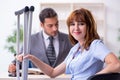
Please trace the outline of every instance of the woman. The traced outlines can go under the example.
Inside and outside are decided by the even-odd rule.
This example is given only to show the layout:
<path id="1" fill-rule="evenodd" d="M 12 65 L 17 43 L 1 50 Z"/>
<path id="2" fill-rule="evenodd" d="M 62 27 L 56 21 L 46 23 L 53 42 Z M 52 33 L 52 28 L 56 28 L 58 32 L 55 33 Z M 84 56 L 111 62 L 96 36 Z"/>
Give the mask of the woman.
<path id="1" fill-rule="evenodd" d="M 87 80 L 87 78 L 95 74 L 109 73 L 114 72 L 120 72 L 120 63 L 116 56 L 115 57 L 114 53 L 109 50 L 104 44 L 100 38 L 96 30 L 96 27 L 95 22 L 91 13 L 89 10 L 81 8 L 81 9 L 76 10 L 71 13 L 67 20 L 67 22 L 69 33 L 69 37 L 71 41 L 71 42 L 74 46 L 73 47 L 70 51 L 68 55 L 64 61 L 58 66 L 54 68 L 53 68 L 46 64 L 41 61 L 34 56 L 32 55 L 27 55 L 23 57 L 29 59 L 39 68 L 47 75 L 53 78 L 63 73 L 70 74 L 72 75 L 71 80 Z M 19 55 L 18 59 L 21 60 L 23 60 L 19 58 L 21 57 Z M 104 68 L 103 67 L 104 63 L 106 64 Z"/>

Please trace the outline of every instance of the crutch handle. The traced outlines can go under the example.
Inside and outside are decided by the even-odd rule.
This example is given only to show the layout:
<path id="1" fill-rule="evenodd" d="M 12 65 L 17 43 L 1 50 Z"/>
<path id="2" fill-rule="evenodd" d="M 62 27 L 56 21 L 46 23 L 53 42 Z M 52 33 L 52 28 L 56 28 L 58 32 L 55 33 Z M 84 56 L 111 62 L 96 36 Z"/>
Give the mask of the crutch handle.
<path id="1" fill-rule="evenodd" d="M 30 9 L 30 11 L 34 11 L 34 6 L 31 6 Z"/>
<path id="2" fill-rule="evenodd" d="M 29 7 L 27 5 L 24 9 L 24 12 L 28 12 L 29 11 Z"/>
<path id="3" fill-rule="evenodd" d="M 15 12 L 15 15 L 19 15 L 23 13 L 24 12 L 28 12 L 29 11 L 29 7 L 27 5 L 26 7 L 22 9 Z"/>

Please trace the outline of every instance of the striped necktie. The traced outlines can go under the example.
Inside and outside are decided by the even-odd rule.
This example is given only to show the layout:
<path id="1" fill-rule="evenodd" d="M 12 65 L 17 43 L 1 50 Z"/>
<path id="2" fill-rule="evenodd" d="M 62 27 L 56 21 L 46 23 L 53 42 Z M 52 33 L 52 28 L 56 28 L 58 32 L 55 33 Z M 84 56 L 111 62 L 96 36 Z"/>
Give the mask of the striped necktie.
<path id="1" fill-rule="evenodd" d="M 54 67 L 53 66 L 56 59 L 55 50 L 53 44 L 53 37 L 51 37 L 53 36 L 49 37 L 50 42 L 47 49 L 46 50 L 46 54 L 50 63 L 50 66 Z"/>

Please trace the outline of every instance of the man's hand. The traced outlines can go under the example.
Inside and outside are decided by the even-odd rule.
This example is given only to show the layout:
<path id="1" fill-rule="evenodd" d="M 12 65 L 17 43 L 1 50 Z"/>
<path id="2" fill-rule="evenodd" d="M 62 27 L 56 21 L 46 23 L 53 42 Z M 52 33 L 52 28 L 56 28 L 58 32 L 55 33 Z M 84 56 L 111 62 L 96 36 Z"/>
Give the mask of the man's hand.
<path id="1" fill-rule="evenodd" d="M 16 71 L 16 66 L 12 63 L 11 63 L 8 68 L 8 72 L 11 73 L 15 73 Z"/>

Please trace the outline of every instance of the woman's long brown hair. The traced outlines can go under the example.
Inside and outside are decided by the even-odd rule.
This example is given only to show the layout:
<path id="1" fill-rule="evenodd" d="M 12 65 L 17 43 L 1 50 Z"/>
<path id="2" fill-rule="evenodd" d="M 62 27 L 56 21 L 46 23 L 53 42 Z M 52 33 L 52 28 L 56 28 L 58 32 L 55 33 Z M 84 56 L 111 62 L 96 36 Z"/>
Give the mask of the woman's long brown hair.
<path id="1" fill-rule="evenodd" d="M 95 21 L 90 11 L 86 9 L 82 8 L 80 9 L 78 9 L 72 12 L 68 18 L 67 20 L 67 24 L 69 32 L 69 37 L 72 44 L 74 45 L 79 42 L 75 39 L 74 38 L 70 33 L 70 24 L 74 21 L 78 21 L 76 22 L 81 21 L 86 23 L 86 31 L 85 40 L 84 44 L 83 49 L 86 49 L 86 51 L 89 47 L 92 41 L 96 39 L 100 39 L 99 35 L 98 35 Z"/>

